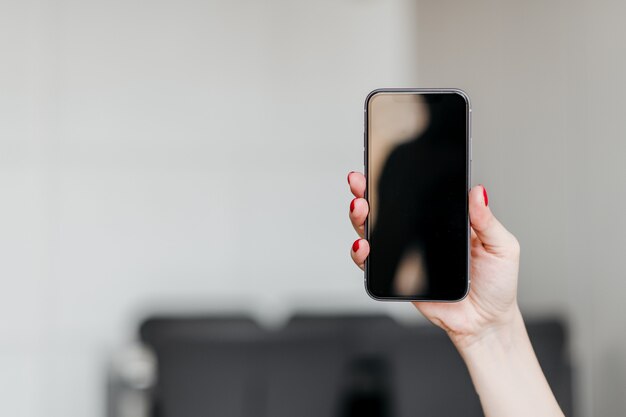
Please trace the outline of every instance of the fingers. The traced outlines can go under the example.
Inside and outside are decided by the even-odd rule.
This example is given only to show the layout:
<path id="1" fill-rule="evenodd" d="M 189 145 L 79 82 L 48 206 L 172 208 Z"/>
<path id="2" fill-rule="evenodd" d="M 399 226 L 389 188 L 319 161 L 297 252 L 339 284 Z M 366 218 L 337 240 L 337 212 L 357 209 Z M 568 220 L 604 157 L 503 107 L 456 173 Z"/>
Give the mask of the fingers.
<path id="1" fill-rule="evenodd" d="M 365 229 L 364 225 L 369 212 L 369 208 L 368 204 L 366 200 L 362 198 L 354 198 L 350 204 L 350 210 L 349 217 L 352 224 L 355 230 L 361 238 L 364 238 Z"/>
<path id="2" fill-rule="evenodd" d="M 485 249 L 492 254 L 506 256 L 519 254 L 519 244 L 517 240 L 495 217 L 492 213 L 488 205 L 488 196 L 484 187 L 481 185 L 471 188 L 469 195 L 469 208 L 470 220 L 472 228 Z"/>
<path id="3" fill-rule="evenodd" d="M 364 224 L 369 213 L 369 207 L 367 201 L 363 198 L 365 190 L 366 182 L 364 175 L 358 172 L 351 171 L 348 175 L 348 181 L 351 191 L 355 197 L 350 204 L 350 212 L 349 216 L 352 224 L 355 230 L 362 239 L 364 236 L 365 231 Z"/>
<path id="4" fill-rule="evenodd" d="M 364 270 L 364 263 L 366 259 L 369 254 L 370 248 L 368 241 L 364 239 L 357 239 L 353 244 L 351 250 L 351 255 L 352 259 L 358 267 Z"/>
<path id="5" fill-rule="evenodd" d="M 351 191 L 354 196 L 359 198 L 363 198 L 365 193 L 366 181 L 365 177 L 362 173 L 353 171 L 348 174 L 348 182 L 350 186 Z"/>
<path id="6" fill-rule="evenodd" d="M 353 172 L 348 173 L 348 182 L 352 193 L 355 197 L 350 204 L 350 212 L 349 217 L 354 228 L 361 238 L 356 240 L 353 244 L 351 250 L 351 256 L 356 265 L 363 270 L 365 261 L 370 251 L 369 243 L 364 238 L 364 227 L 365 221 L 369 212 L 369 207 L 367 201 L 363 198 L 365 193 L 366 181 L 365 176 L 358 172 Z"/>

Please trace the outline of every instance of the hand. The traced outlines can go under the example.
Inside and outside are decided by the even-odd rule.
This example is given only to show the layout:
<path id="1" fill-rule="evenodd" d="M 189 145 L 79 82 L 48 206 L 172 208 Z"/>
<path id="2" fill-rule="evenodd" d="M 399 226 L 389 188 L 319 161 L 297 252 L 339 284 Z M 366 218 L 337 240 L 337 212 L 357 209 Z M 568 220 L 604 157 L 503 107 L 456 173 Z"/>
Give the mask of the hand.
<path id="1" fill-rule="evenodd" d="M 476 186 L 471 189 L 469 195 L 469 207 L 471 228 L 470 291 L 465 299 L 456 303 L 414 302 L 415 307 L 429 320 L 446 331 L 457 347 L 462 348 L 470 345 L 490 334 L 499 334 L 511 327 L 521 317 L 517 303 L 517 287 L 520 249 L 517 239 L 501 225 L 493 215 L 488 205 L 488 196 L 483 186 Z M 362 269 L 370 250 L 369 243 L 364 238 L 364 224 L 369 212 L 368 202 L 363 198 L 367 179 L 360 173 L 352 172 L 347 176 L 351 191 L 355 198 L 351 201 L 349 218 L 360 237 L 352 246 L 351 255 L 354 262 Z"/>

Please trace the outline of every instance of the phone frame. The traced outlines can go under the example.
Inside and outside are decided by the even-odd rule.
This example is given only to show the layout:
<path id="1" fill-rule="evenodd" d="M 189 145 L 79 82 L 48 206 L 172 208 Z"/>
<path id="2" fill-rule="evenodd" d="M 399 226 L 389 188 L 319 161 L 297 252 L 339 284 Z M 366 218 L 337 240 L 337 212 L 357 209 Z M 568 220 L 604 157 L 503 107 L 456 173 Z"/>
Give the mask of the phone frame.
<path id="1" fill-rule="evenodd" d="M 469 293 L 471 281 L 470 274 L 470 235 L 469 202 L 469 192 L 471 188 L 472 140 L 471 124 L 472 114 L 471 103 L 468 95 L 463 90 L 456 88 L 380 88 L 372 91 L 366 96 L 364 107 L 364 173 L 366 180 L 366 186 L 364 198 L 369 202 L 369 181 L 367 181 L 369 174 L 369 150 L 368 146 L 369 138 L 369 114 L 368 109 L 370 100 L 378 94 L 392 93 L 411 94 L 458 94 L 465 100 L 466 106 L 466 167 L 467 211 L 466 215 L 467 221 L 466 235 L 467 243 L 467 252 L 466 291 L 460 298 L 449 300 L 397 296 L 387 297 L 381 297 L 376 295 L 371 292 L 368 285 L 369 281 L 369 257 L 365 259 L 364 272 L 364 284 L 366 292 L 372 299 L 379 301 L 401 301 L 424 302 L 459 302 L 466 298 Z M 365 222 L 365 237 L 369 243 L 370 237 L 370 216 L 368 216 Z"/>

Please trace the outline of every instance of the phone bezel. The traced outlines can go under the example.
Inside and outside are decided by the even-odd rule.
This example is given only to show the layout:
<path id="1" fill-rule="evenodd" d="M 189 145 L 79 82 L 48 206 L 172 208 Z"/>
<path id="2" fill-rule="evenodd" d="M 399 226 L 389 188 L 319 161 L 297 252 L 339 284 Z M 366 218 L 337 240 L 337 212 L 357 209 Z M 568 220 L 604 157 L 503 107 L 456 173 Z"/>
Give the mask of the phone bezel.
<path id="1" fill-rule="evenodd" d="M 471 119 L 472 115 L 471 104 L 469 97 L 463 90 L 456 88 L 379 88 L 370 92 L 365 99 L 364 112 L 364 172 L 366 179 L 366 184 L 370 184 L 367 180 L 369 176 L 369 150 L 368 146 L 369 138 L 369 113 L 368 108 L 371 99 L 378 94 L 392 93 L 413 94 L 456 94 L 461 96 L 464 100 L 466 104 L 466 179 L 467 199 L 469 196 L 469 191 L 471 187 L 471 165 L 472 159 L 471 155 L 472 149 Z M 464 293 L 460 298 L 454 299 L 438 299 L 407 297 L 399 296 L 382 297 L 372 293 L 369 287 L 369 257 L 365 259 L 364 270 L 364 284 L 366 292 L 372 299 L 379 301 L 400 301 L 423 302 L 459 302 L 466 298 L 470 290 L 470 231 L 469 208 L 469 200 L 466 205 L 467 211 L 466 216 L 467 220 L 466 235 L 467 258 L 466 285 L 466 289 Z M 369 242 L 370 218 L 369 215 L 365 222 L 365 237 Z M 369 202 L 369 186 L 366 185 L 364 198 Z"/>

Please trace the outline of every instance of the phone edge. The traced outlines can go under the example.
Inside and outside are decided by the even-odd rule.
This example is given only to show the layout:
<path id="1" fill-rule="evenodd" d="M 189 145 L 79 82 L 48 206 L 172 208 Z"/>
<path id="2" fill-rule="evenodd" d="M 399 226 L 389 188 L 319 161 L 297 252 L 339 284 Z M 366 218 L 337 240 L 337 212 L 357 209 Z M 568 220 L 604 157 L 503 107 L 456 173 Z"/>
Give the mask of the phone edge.
<path id="1" fill-rule="evenodd" d="M 454 303 L 462 301 L 468 296 L 471 287 L 470 264 L 471 260 L 470 255 L 470 237 L 471 235 L 469 213 L 469 192 L 471 188 L 472 152 L 472 111 L 471 102 L 468 94 L 463 90 L 459 88 L 379 88 L 373 90 L 367 94 L 364 104 L 364 175 L 368 185 L 368 158 L 369 154 L 368 143 L 368 106 L 371 99 L 376 95 L 382 93 L 404 92 L 411 93 L 454 93 L 460 95 L 466 101 L 466 168 L 467 172 L 466 177 L 467 202 L 466 206 L 467 230 L 466 236 L 467 244 L 467 269 L 466 273 L 467 279 L 466 291 L 460 298 L 451 300 L 425 299 L 406 297 L 380 297 L 372 293 L 368 287 L 369 265 L 369 257 L 365 259 L 364 268 L 364 285 L 367 295 L 374 300 L 378 301 L 393 302 L 431 302 Z M 369 215 L 365 222 L 365 239 L 369 240 Z M 369 188 L 366 184 L 364 198 L 369 202 Z"/>

